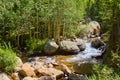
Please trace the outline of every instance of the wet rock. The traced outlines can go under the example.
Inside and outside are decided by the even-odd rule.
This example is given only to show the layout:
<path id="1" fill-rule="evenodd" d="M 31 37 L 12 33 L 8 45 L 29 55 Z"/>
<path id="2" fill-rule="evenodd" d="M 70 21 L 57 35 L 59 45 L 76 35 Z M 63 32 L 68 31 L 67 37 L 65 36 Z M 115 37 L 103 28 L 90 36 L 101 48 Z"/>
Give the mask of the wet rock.
<path id="1" fill-rule="evenodd" d="M 11 76 L 13 80 L 20 80 L 18 73 L 12 73 Z"/>
<path id="2" fill-rule="evenodd" d="M 84 51 L 86 47 L 85 43 L 86 42 L 81 39 L 75 39 L 75 41 L 80 50 L 80 51 Z"/>
<path id="3" fill-rule="evenodd" d="M 6 73 L 0 73 L 0 80 L 11 80 Z"/>
<path id="4" fill-rule="evenodd" d="M 26 76 L 35 76 L 35 74 L 34 70 L 31 66 L 30 64 L 26 63 L 24 64 L 23 64 L 20 71 L 19 71 L 21 75 Z"/>
<path id="5" fill-rule="evenodd" d="M 105 43 L 98 38 L 94 38 L 93 40 L 92 38 L 91 45 L 92 47 L 97 48 L 98 48 L 105 45 Z"/>
<path id="6" fill-rule="evenodd" d="M 86 61 L 82 61 L 74 63 L 73 68 L 75 72 L 75 73 L 82 74 L 89 74 L 93 73 L 93 64 L 98 63 L 94 61 L 84 60 Z"/>
<path id="7" fill-rule="evenodd" d="M 71 74 L 72 73 L 70 69 L 64 64 L 61 64 L 60 66 L 62 71 L 66 74 Z"/>
<path id="8" fill-rule="evenodd" d="M 73 74 L 69 74 L 68 80 L 87 80 L 85 76 L 83 75 L 72 73 Z"/>
<path id="9" fill-rule="evenodd" d="M 43 68 L 45 67 L 38 69 L 37 72 L 42 75 L 45 76 L 51 76 L 55 78 L 61 78 L 59 77 L 63 76 L 64 73 L 61 71 L 54 68 Z"/>
<path id="10" fill-rule="evenodd" d="M 48 54 L 54 54 L 57 50 L 59 47 L 56 43 L 54 39 L 50 40 L 48 40 L 48 43 L 47 41 L 44 47 L 44 52 Z"/>
<path id="11" fill-rule="evenodd" d="M 64 41 L 66 40 L 60 42 L 60 49 L 67 52 L 74 53 L 78 53 L 80 50 L 76 44 L 76 42 L 73 42 L 68 40 Z"/>

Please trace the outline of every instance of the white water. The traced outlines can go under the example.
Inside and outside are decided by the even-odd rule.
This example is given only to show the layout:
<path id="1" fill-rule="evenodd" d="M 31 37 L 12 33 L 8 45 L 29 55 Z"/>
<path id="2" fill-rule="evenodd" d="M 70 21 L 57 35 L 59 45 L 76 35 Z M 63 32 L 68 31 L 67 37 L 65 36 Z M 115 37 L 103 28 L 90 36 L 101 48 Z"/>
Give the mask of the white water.
<path id="1" fill-rule="evenodd" d="M 64 62 L 64 61 L 67 62 L 65 61 L 69 62 L 73 62 L 85 60 L 90 60 L 94 57 L 99 56 L 102 54 L 102 50 L 94 48 L 91 46 L 91 43 L 86 41 L 85 45 L 86 43 L 86 49 L 84 51 L 80 52 L 76 55 L 74 55 L 70 58 L 68 58 L 65 60 L 60 60 Z M 55 62 L 55 58 L 48 57 L 44 57 L 44 60 L 43 57 L 33 57 L 31 58 L 29 58 L 29 60 L 33 58 L 36 59 L 34 60 L 39 60 L 39 59 L 46 63 L 52 63 L 53 62 L 54 63 Z"/>
<path id="2" fill-rule="evenodd" d="M 73 57 L 66 60 L 68 62 L 72 62 L 85 60 L 88 59 L 86 60 L 92 59 L 92 57 L 100 56 L 102 53 L 102 51 L 98 49 L 96 49 L 92 47 L 91 48 L 91 44 L 92 43 L 88 42 L 86 44 L 86 49 L 83 51 L 74 56 Z"/>

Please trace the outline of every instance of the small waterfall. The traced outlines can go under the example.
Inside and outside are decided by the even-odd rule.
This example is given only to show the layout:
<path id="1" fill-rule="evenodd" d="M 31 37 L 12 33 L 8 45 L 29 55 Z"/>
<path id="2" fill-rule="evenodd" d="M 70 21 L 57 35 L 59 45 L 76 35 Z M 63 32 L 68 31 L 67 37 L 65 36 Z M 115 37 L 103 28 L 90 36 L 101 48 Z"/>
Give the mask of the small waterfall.
<path id="1" fill-rule="evenodd" d="M 79 61 L 92 59 L 92 57 L 94 57 L 102 55 L 102 50 L 94 48 L 91 46 L 91 42 L 86 42 L 86 49 L 84 51 L 80 52 L 76 55 L 73 56 L 73 57 L 66 60 L 68 62 L 72 62 Z"/>

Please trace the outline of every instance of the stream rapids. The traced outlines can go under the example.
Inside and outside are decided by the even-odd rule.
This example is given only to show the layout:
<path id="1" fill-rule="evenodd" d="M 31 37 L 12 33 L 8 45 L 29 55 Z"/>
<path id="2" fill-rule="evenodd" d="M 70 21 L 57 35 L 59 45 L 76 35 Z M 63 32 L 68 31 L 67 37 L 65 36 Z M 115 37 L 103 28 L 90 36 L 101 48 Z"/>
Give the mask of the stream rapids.
<path id="1" fill-rule="evenodd" d="M 66 65 L 73 71 L 72 67 L 74 62 L 82 61 L 86 60 L 90 60 L 95 59 L 96 61 L 95 57 L 100 56 L 102 55 L 103 51 L 103 50 L 99 48 L 97 49 L 91 46 L 91 42 L 87 42 L 86 40 L 85 45 L 86 43 L 86 49 L 85 50 L 78 53 L 79 54 L 69 55 L 61 55 L 47 56 L 41 56 L 31 57 L 27 59 L 32 62 L 29 63 L 33 64 L 32 59 L 41 61 L 47 63 L 51 63 L 58 62 L 62 63 Z"/>

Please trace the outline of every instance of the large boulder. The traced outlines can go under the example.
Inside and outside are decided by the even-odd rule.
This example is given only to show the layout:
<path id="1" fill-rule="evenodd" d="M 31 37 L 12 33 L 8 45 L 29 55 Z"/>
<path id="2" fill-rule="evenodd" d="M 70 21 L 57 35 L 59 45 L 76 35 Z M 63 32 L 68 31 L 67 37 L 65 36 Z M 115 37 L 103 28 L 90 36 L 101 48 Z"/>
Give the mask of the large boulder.
<path id="1" fill-rule="evenodd" d="M 84 51 L 86 47 L 85 43 L 86 42 L 81 39 L 77 39 L 79 38 L 75 39 L 76 45 L 79 47 L 80 51 Z"/>
<path id="2" fill-rule="evenodd" d="M 57 50 L 59 47 L 53 38 L 52 40 L 48 40 L 45 45 L 44 48 L 44 52 L 48 54 L 54 54 Z"/>
<path id="3" fill-rule="evenodd" d="M 96 21 L 91 21 L 89 24 L 89 26 L 92 28 L 89 30 L 90 34 L 90 38 L 91 36 L 91 35 L 98 36 L 100 35 L 100 24 Z"/>
<path id="4" fill-rule="evenodd" d="M 35 76 L 35 74 L 34 70 L 31 66 L 30 64 L 26 63 L 24 64 L 23 64 L 20 71 L 19 71 L 21 75 L 26 76 Z"/>
<path id="5" fill-rule="evenodd" d="M 61 77 L 65 74 L 63 72 L 54 68 L 49 68 L 41 67 L 43 68 L 39 68 L 37 71 L 38 73 L 44 76 L 51 76 L 55 78 L 56 79 Z"/>
<path id="6" fill-rule="evenodd" d="M 90 21 L 89 23 L 85 23 L 85 24 L 81 22 L 78 26 L 79 32 L 78 36 L 82 37 L 80 38 L 89 37 L 87 38 L 91 37 L 95 37 L 100 35 L 100 24 L 96 21 Z"/>
<path id="7" fill-rule="evenodd" d="M 67 40 L 64 40 L 60 42 L 60 49 L 67 52 L 74 53 L 78 53 L 80 50 L 78 46 L 77 47 L 76 42 L 71 41 Z"/>
<path id="8" fill-rule="evenodd" d="M 98 38 L 94 38 L 93 40 L 92 38 L 91 45 L 92 47 L 97 48 L 102 47 L 100 46 L 105 46 L 105 43 Z"/>
<path id="9" fill-rule="evenodd" d="M 74 63 L 73 68 L 75 72 L 75 73 L 82 74 L 89 74 L 93 73 L 93 64 L 98 63 L 95 61 L 91 61 L 93 60 L 89 61 L 91 60 L 84 60 L 86 61 L 82 61 Z"/>
<path id="10" fill-rule="evenodd" d="M 0 80 L 11 80 L 6 73 L 0 73 Z"/>

